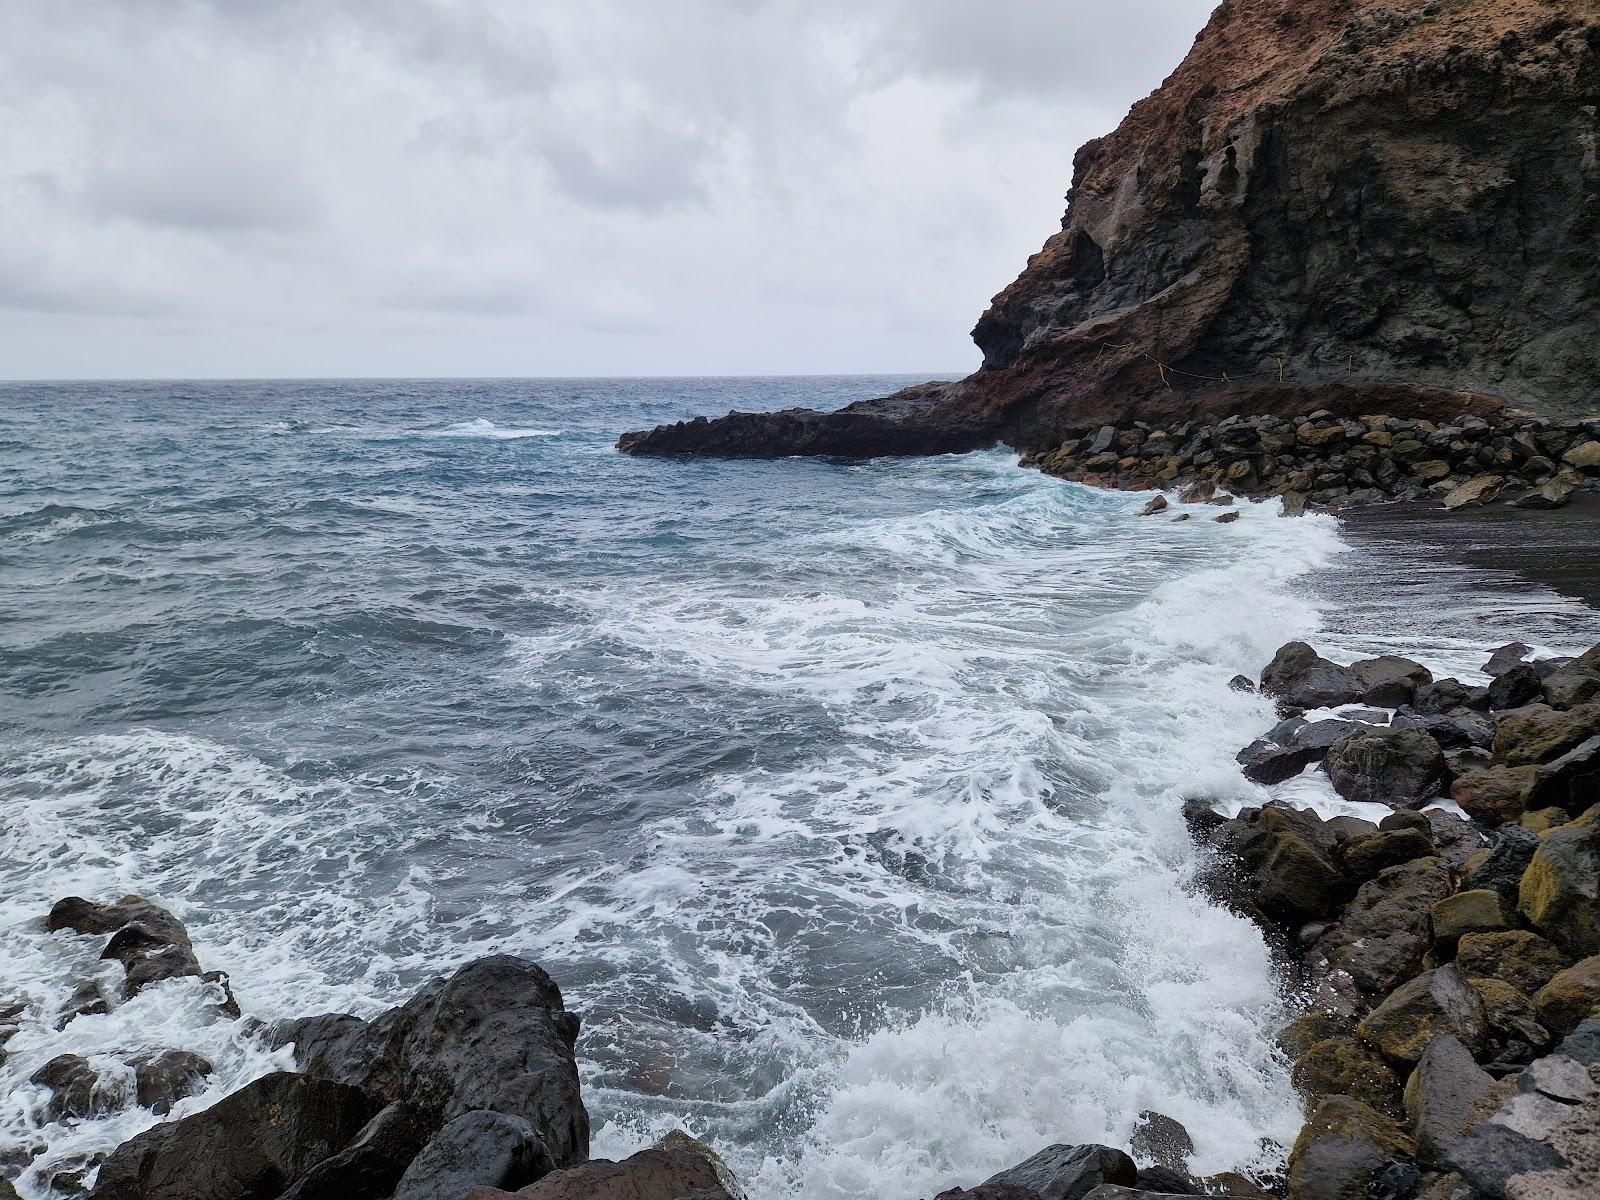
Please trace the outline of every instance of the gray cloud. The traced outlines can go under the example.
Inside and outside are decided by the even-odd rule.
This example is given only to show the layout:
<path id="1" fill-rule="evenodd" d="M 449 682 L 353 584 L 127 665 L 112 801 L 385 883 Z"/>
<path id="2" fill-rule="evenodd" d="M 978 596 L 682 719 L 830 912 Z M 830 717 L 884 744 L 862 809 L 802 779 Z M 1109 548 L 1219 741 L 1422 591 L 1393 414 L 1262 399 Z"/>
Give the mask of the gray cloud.
<path id="1" fill-rule="evenodd" d="M 1108 126 L 1173 67 L 1211 8 L 1204 0 L 819 0 L 281 0 L 14 0 L 0 7 L 0 219 L 22 235 L 0 253 L 0 372 L 17 375 L 354 374 L 958 370 L 974 359 L 965 335 L 979 311 L 1056 225 L 1075 147 Z"/>

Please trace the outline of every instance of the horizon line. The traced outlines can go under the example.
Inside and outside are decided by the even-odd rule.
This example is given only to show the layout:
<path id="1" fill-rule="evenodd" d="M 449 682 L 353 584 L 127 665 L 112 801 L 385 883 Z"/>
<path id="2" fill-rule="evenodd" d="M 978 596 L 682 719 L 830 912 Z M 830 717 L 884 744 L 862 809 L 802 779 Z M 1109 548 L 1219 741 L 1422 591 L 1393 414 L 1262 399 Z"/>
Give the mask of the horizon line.
<path id="1" fill-rule="evenodd" d="M 541 382 L 630 380 L 738 380 L 793 379 L 908 378 L 935 381 L 966 378 L 972 371 L 909 372 L 905 371 L 855 371 L 851 372 L 804 372 L 701 374 L 639 374 L 555 375 L 393 375 L 170 376 L 154 375 L 55 377 L 37 376 L 0 378 L 0 386 L 20 384 L 121 383 L 261 383 L 284 382 L 398 383 L 415 382 Z"/>

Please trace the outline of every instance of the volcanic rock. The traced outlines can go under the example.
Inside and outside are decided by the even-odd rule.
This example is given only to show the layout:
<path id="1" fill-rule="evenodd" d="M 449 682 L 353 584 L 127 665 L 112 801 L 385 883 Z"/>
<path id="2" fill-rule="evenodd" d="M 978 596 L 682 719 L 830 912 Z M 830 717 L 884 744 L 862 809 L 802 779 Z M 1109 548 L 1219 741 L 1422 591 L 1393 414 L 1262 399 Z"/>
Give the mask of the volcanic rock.
<path id="1" fill-rule="evenodd" d="M 624 436 L 621 448 L 636 453 L 875 455 L 959 451 L 1003 439 L 1024 449 L 1059 445 L 1068 434 L 1139 418 L 1158 423 L 1212 413 L 1375 413 L 1442 419 L 1465 413 L 1492 414 L 1505 402 L 1551 414 L 1585 410 L 1593 397 L 1589 350 L 1600 334 L 1600 265 L 1592 254 L 1595 190 L 1587 109 L 1600 101 L 1600 15 L 1578 0 L 1464 0 L 1396 5 L 1390 0 L 1236 0 L 1220 6 L 1183 63 L 1110 134 L 1079 151 L 1064 224 L 980 319 L 973 335 L 984 355 L 981 371 L 958 384 L 935 383 L 832 413 L 739 414 Z M 1420 440 L 1392 437 L 1390 451 L 1407 464 L 1430 457 Z M 1310 423 L 1311 436 L 1348 437 L 1326 419 Z M 1589 463 L 1582 448 L 1563 450 L 1581 468 Z"/>
<path id="2" fill-rule="evenodd" d="M 554 1166 L 569 1166 L 587 1157 L 589 1129 L 573 1054 L 579 1019 L 564 1009 L 559 988 L 538 965 L 510 956 L 494 956 L 469 963 L 447 979 L 435 979 L 404 1004 L 368 1022 L 340 1013 L 281 1023 L 272 1032 L 277 1044 L 295 1043 L 296 1060 L 306 1072 L 359 1087 L 388 1101 L 404 1099 L 436 1111 L 444 1122 L 480 1109 L 520 1117 L 537 1129 Z"/>
<path id="3" fill-rule="evenodd" d="M 1438 743 L 1430 736 L 1418 729 L 1390 729 L 1371 727 L 1354 731 L 1331 749 L 1323 763 L 1338 794 L 1350 801 L 1386 803 L 1398 806 L 1415 807 L 1437 795 L 1444 780 L 1445 763 Z"/>

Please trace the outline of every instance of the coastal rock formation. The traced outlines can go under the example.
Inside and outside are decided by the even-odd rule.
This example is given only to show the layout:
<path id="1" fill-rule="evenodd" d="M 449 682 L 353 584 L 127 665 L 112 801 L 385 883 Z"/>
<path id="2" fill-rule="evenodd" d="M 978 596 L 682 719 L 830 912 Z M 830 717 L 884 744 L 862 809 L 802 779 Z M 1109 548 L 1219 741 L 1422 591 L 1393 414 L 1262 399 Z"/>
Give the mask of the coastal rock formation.
<path id="1" fill-rule="evenodd" d="M 740 455 L 929 453 L 1003 441 L 1026 451 L 1059 445 L 1068 434 L 1135 418 L 1157 423 L 1241 413 L 1372 413 L 1431 419 L 1517 407 L 1570 416 L 1592 405 L 1591 347 L 1600 333 L 1600 170 L 1593 110 L 1600 101 L 1600 12 L 1586 0 L 1225 0 L 1181 66 L 1111 134 L 1079 150 L 1063 227 L 996 298 L 973 331 L 984 365 L 961 384 L 927 386 L 830 414 L 733 415 L 626 435 L 618 445 L 631 453 Z"/>

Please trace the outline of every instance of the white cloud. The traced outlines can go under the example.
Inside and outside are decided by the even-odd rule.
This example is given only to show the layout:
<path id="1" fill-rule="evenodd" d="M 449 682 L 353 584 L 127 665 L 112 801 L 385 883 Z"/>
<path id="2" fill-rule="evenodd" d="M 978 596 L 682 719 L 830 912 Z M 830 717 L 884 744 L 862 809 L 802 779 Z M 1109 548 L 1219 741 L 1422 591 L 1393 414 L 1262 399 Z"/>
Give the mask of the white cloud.
<path id="1" fill-rule="evenodd" d="M 683 373 L 964 369 L 976 359 L 965 335 L 987 301 L 1056 226 L 1076 146 L 1108 128 L 1175 65 L 1210 9 L 1202 0 L 673 0 L 118 0 L 13 0 L 0 7 L 0 282 L 0 376 Z"/>

